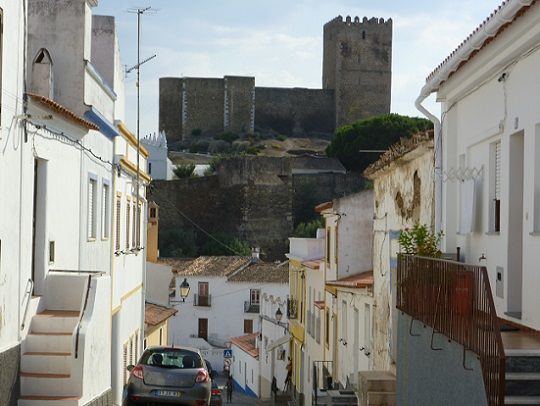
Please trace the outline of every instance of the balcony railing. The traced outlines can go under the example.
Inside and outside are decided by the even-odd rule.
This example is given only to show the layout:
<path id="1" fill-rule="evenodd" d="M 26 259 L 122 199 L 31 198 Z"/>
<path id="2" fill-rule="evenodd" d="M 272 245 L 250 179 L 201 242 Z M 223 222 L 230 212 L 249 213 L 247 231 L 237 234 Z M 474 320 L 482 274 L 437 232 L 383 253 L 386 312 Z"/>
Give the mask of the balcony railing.
<path id="1" fill-rule="evenodd" d="M 258 303 L 253 303 L 249 301 L 245 301 L 244 304 L 244 312 L 247 313 L 257 313 L 257 315 L 260 311 L 260 304 Z"/>
<path id="2" fill-rule="evenodd" d="M 290 298 L 288 299 L 287 300 L 287 318 L 291 320 L 292 319 L 297 319 L 298 317 L 298 301 L 295 299 Z"/>
<path id="3" fill-rule="evenodd" d="M 461 344 L 464 348 L 464 359 L 466 350 L 475 352 L 480 360 L 487 398 L 489 405 L 494 406 L 504 405 L 505 371 L 505 356 L 500 329 L 486 268 L 450 261 L 420 257 L 401 255 L 398 261 L 398 275 L 397 308 L 434 329 L 432 334 L 440 333 Z"/>
<path id="4" fill-rule="evenodd" d="M 200 296 L 200 295 L 195 294 L 194 297 L 194 303 L 193 301 L 194 306 L 209 307 L 211 306 L 211 295 Z"/>

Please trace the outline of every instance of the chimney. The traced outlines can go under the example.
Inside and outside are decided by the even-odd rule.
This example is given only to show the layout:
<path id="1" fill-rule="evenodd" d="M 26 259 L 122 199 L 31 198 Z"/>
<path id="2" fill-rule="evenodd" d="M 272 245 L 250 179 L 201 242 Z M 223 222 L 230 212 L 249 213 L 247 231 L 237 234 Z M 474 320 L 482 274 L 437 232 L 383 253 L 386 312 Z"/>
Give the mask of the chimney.
<path id="1" fill-rule="evenodd" d="M 159 212 L 159 206 L 153 201 L 148 204 L 148 216 L 147 239 L 147 262 L 157 262 L 159 256 L 158 243 Z"/>
<path id="2" fill-rule="evenodd" d="M 32 64 L 30 92 L 50 99 L 54 99 L 53 63 L 49 53 L 45 48 L 41 48 L 38 52 Z"/>
<path id="3" fill-rule="evenodd" d="M 252 248 L 251 253 L 252 258 L 259 260 L 260 258 L 260 248 Z"/>

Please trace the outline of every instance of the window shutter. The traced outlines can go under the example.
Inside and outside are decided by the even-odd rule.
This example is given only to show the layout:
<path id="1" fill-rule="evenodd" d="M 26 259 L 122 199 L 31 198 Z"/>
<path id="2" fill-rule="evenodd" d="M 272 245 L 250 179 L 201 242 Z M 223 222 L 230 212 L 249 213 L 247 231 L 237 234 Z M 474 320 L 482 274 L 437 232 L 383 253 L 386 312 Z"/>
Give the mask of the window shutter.
<path id="1" fill-rule="evenodd" d="M 88 185 L 88 238 L 95 238 L 95 198 L 95 187 L 96 181 L 90 178 Z"/>
<path id="2" fill-rule="evenodd" d="M 128 345 L 124 344 L 123 349 L 123 364 L 124 380 L 124 384 L 126 384 L 129 377 L 129 372 L 127 371 L 128 361 L 128 351 L 127 346 Z"/>
<path id="3" fill-rule="evenodd" d="M 501 143 L 499 140 L 495 145 L 495 197 L 493 197 L 497 200 L 501 200 Z"/>
<path id="4" fill-rule="evenodd" d="M 132 226 L 132 241 L 131 243 L 133 248 L 137 246 L 136 240 L 137 241 L 136 237 L 137 225 L 137 211 L 135 202 L 134 201 L 132 209 L 133 211 L 132 215 L 133 219 Z"/>
<path id="5" fill-rule="evenodd" d="M 109 185 L 103 183 L 102 204 L 102 230 L 103 238 L 109 238 L 110 222 L 110 218 L 109 197 Z"/>
<path id="6" fill-rule="evenodd" d="M 139 354 L 138 350 L 139 336 L 139 331 L 136 331 L 135 335 L 134 348 L 135 346 L 134 355 L 134 359 L 135 363 L 138 362 Z"/>
<path id="7" fill-rule="evenodd" d="M 121 200 L 117 197 L 116 204 L 116 216 L 115 221 L 116 219 L 115 230 L 116 236 L 115 247 L 116 251 L 120 251 L 120 247 L 121 245 L 120 241 L 121 235 Z"/>
<path id="8" fill-rule="evenodd" d="M 131 219 L 130 217 L 131 209 L 131 205 L 129 201 L 127 201 L 126 208 L 126 249 L 129 249 L 130 247 L 130 223 Z"/>

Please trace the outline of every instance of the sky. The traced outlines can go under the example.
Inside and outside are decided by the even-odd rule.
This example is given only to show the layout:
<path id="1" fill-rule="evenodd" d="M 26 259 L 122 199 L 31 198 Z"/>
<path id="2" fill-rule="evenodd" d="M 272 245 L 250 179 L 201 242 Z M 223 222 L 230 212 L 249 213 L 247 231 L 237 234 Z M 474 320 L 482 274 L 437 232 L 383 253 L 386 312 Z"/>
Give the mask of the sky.
<path id="1" fill-rule="evenodd" d="M 156 58 L 141 67 L 141 136 L 158 131 L 159 77 L 222 77 L 226 75 L 239 75 L 254 76 L 257 86 L 298 87 L 321 88 L 322 66 L 323 24 L 338 15 L 393 19 L 392 84 L 391 112 L 419 117 L 414 104 L 427 75 L 439 64 L 498 6 L 501 0 L 244 0 L 100 0 L 93 13 L 116 16 L 122 62 L 129 68 L 137 63 L 136 15 L 128 12 L 131 8 L 151 6 L 154 12 L 142 17 L 141 59 L 157 54 Z M 126 77 L 126 123 L 134 131 L 136 121 L 136 100 L 135 71 Z M 433 96 L 425 102 L 427 108 L 438 114 L 440 109 Z"/>

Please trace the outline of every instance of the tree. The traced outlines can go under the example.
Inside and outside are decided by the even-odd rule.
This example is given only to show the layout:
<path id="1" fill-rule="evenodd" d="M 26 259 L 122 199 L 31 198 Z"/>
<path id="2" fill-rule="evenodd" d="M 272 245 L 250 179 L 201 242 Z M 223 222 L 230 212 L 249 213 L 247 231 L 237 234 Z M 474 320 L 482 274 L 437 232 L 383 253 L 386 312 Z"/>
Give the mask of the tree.
<path id="1" fill-rule="evenodd" d="M 212 235 L 215 239 L 208 237 L 205 244 L 201 249 L 201 255 L 217 256 L 229 256 L 236 255 L 251 256 L 251 248 L 248 242 L 239 239 L 226 234 L 221 234 L 217 233 Z"/>
<path id="2" fill-rule="evenodd" d="M 187 164 L 183 165 L 177 165 L 173 170 L 174 174 L 179 178 L 184 178 L 193 176 L 193 172 L 195 168 L 195 164 Z"/>
<path id="3" fill-rule="evenodd" d="M 409 137 L 416 133 L 428 130 L 434 127 L 432 122 L 426 119 L 415 117 L 402 116 L 397 114 L 386 114 L 358 121 L 350 125 L 346 125 L 338 128 L 334 137 L 326 150 L 327 156 L 338 158 L 347 169 L 353 171 L 362 171 L 379 158 L 380 153 L 360 152 L 360 150 L 386 150 L 393 144 L 399 141 L 399 139 Z"/>
<path id="4" fill-rule="evenodd" d="M 160 256 L 165 257 L 196 257 L 198 250 L 195 232 L 189 229 L 177 228 L 173 228 L 160 231 L 159 242 L 159 246 Z"/>
<path id="5" fill-rule="evenodd" d="M 325 226 L 323 221 L 321 217 L 315 219 L 308 222 L 303 222 L 299 224 L 295 229 L 294 233 L 294 237 L 301 238 L 316 238 L 316 233 L 319 228 L 324 228 Z"/>

